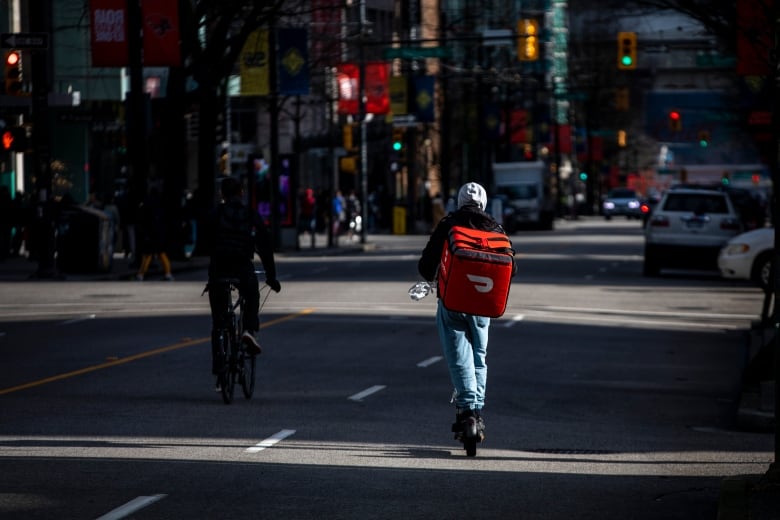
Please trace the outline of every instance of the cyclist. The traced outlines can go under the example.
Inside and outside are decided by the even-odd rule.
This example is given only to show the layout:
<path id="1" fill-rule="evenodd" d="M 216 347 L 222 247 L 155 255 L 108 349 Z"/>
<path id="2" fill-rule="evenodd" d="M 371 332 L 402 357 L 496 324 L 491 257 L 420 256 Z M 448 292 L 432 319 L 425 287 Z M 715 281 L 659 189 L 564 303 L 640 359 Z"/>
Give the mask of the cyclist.
<path id="1" fill-rule="evenodd" d="M 243 318 L 243 334 L 241 339 L 250 354 L 257 355 L 262 351 L 256 337 L 259 326 L 259 288 L 253 260 L 255 252 L 259 254 L 265 273 L 267 285 L 278 294 L 282 288 L 276 277 L 276 269 L 271 236 L 260 216 L 243 203 L 243 190 L 240 182 L 231 176 L 221 181 L 222 201 L 212 213 L 207 223 L 210 247 L 209 282 L 221 278 L 234 278 L 239 280 L 239 292 L 244 299 Z M 213 325 L 212 332 L 224 324 L 219 323 L 228 304 L 226 299 L 230 296 L 223 291 L 209 290 L 209 297 Z M 217 374 L 222 369 L 221 360 L 216 351 L 217 342 L 212 338 L 212 373 Z"/>

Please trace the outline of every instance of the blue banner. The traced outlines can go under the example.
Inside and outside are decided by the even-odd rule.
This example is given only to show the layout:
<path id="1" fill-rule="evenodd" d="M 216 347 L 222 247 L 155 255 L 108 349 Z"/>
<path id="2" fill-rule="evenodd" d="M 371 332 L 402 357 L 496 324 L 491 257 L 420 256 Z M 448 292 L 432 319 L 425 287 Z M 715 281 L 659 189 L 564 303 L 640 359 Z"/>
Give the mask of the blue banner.
<path id="1" fill-rule="evenodd" d="M 434 122 L 435 118 L 434 109 L 434 100 L 435 78 L 432 76 L 421 76 L 413 78 L 414 90 L 412 103 L 415 108 L 414 112 L 418 122 Z"/>
<path id="2" fill-rule="evenodd" d="M 279 53 L 277 59 L 279 95 L 308 95 L 310 90 L 310 83 L 307 30 L 298 28 L 281 28 L 277 33 Z"/>

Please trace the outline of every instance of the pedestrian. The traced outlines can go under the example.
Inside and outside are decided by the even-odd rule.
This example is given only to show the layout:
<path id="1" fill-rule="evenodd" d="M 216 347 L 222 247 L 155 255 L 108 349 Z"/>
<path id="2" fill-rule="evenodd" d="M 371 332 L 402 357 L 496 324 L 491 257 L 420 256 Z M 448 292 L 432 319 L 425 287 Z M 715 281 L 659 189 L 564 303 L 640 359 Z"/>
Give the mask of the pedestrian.
<path id="1" fill-rule="evenodd" d="M 259 254 L 265 273 L 266 284 L 278 294 L 282 287 L 277 280 L 272 238 L 260 215 L 244 204 L 241 183 L 233 177 L 227 177 L 221 181 L 221 192 L 223 200 L 207 219 L 205 232 L 210 261 L 208 270 L 210 281 L 221 278 L 235 278 L 239 280 L 239 290 L 244 299 L 242 340 L 248 347 L 250 354 L 257 355 L 262 351 L 256 337 L 259 326 L 259 293 L 258 282 L 253 261 L 255 253 Z M 213 326 L 212 331 L 218 329 L 226 304 L 226 295 L 221 291 L 209 290 L 209 298 Z M 212 372 L 217 375 L 221 369 L 217 342 L 212 340 Z"/>
<path id="2" fill-rule="evenodd" d="M 311 240 L 311 248 L 315 249 L 316 209 L 316 199 L 312 188 L 305 189 L 300 198 L 299 227 L 299 233 L 309 233 Z"/>
<path id="3" fill-rule="evenodd" d="M 463 430 L 466 421 L 475 419 L 481 436 L 484 431 L 484 420 L 482 413 L 485 401 L 487 378 L 487 366 L 486 361 L 489 329 L 491 320 L 487 317 L 449 311 L 439 297 L 436 317 L 439 336 L 455 393 L 456 417 L 452 430 L 456 433 Z M 470 182 L 462 186 L 457 196 L 457 209 L 443 218 L 433 231 L 418 263 L 418 270 L 421 276 L 429 282 L 436 279 L 443 248 L 453 225 L 486 231 L 504 231 L 499 224 L 485 212 L 487 197 L 485 189 L 477 183 Z M 517 268 L 512 260 L 512 275 Z"/>
<path id="4" fill-rule="evenodd" d="M 345 200 L 340 190 L 337 190 L 335 195 L 332 200 L 331 205 L 332 232 L 334 237 L 338 237 L 344 228 L 344 223 L 346 219 L 346 215 Z"/>
<path id="5" fill-rule="evenodd" d="M 165 229 L 166 223 L 160 190 L 156 187 L 149 189 L 149 194 L 139 208 L 139 216 L 137 224 L 140 228 L 140 239 L 138 244 L 141 254 L 141 261 L 136 276 L 137 281 L 143 281 L 154 257 L 158 258 L 163 269 L 165 281 L 170 281 L 174 279 L 171 270 L 171 265 L 166 250 L 166 242 Z"/>

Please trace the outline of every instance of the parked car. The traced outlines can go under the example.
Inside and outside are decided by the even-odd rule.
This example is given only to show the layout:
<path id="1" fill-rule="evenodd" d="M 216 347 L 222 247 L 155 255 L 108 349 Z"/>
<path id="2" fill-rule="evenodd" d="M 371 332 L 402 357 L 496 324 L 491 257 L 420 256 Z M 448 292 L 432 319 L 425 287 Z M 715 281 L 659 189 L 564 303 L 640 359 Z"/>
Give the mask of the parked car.
<path id="1" fill-rule="evenodd" d="M 742 231 L 741 221 L 727 193 L 718 190 L 685 188 L 669 190 L 664 195 L 653 212 L 645 229 L 645 244 L 643 272 L 645 276 L 657 276 L 662 268 L 688 268 L 704 270 L 717 270 L 717 259 L 721 248 L 728 240 Z"/>
<path id="2" fill-rule="evenodd" d="M 625 216 L 628 218 L 642 218 L 641 207 L 639 198 L 635 190 L 627 188 L 616 188 L 609 191 L 602 204 L 602 209 L 604 217 L 609 220 L 614 216 Z"/>
<path id="3" fill-rule="evenodd" d="M 763 289 L 767 289 L 772 282 L 771 276 L 774 259 L 774 227 L 764 227 L 740 234 L 730 239 L 721 249 L 718 259 L 718 266 L 721 274 L 724 278 L 735 279 L 751 280 Z"/>

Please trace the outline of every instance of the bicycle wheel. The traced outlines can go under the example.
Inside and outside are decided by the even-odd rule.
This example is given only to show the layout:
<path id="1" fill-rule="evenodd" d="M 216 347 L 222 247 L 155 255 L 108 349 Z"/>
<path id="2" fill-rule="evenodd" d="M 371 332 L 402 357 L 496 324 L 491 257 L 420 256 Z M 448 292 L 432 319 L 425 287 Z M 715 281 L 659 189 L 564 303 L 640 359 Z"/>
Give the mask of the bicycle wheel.
<path id="1" fill-rule="evenodd" d="M 222 397 L 225 404 L 231 404 L 234 394 L 234 387 L 236 380 L 236 375 L 235 350 L 234 340 L 225 335 L 223 344 L 225 356 L 225 364 L 224 369 L 220 375 L 221 391 Z"/>
<path id="2" fill-rule="evenodd" d="M 246 399 L 250 399 L 253 394 L 255 386 L 255 379 L 256 357 L 246 353 L 243 347 L 240 355 L 241 365 L 241 375 L 240 379 L 244 395 Z"/>

